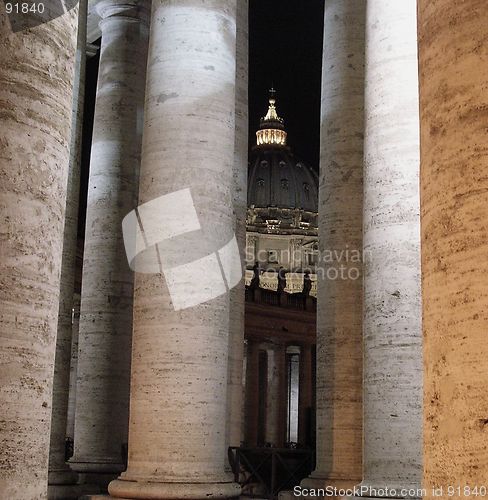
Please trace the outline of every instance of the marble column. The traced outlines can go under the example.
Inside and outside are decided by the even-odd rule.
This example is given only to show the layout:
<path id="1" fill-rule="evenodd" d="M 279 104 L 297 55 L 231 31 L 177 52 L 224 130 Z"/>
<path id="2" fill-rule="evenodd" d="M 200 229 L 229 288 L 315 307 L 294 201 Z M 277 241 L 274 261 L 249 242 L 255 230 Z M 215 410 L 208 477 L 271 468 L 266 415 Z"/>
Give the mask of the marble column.
<path id="1" fill-rule="evenodd" d="M 304 487 L 317 488 L 326 486 L 349 487 L 358 483 L 362 476 L 362 244 L 364 69 L 364 46 L 365 0 L 325 0 L 325 11 L 322 92 L 321 146 L 319 197 L 319 250 L 317 312 L 316 427 L 316 470 L 302 483 Z M 331 252 L 339 256 L 331 263 L 327 257 Z"/>
<path id="2" fill-rule="evenodd" d="M 245 430 L 244 441 L 246 446 L 256 446 L 258 441 L 259 415 L 259 360 L 260 352 L 258 343 L 249 340 L 247 345 L 246 366 L 245 402 Z"/>
<path id="3" fill-rule="evenodd" d="M 416 0 L 393 2 L 389 0 L 372 0 L 367 2 L 365 87 L 364 246 L 364 471 L 362 486 L 372 488 L 365 496 L 375 496 L 375 488 L 389 488 L 389 494 L 384 491 L 377 496 L 411 498 L 416 496 L 415 490 L 403 495 L 400 490 L 420 488 L 422 465 L 422 351 L 420 273 L 419 182 L 419 137 L 416 8 Z"/>
<path id="4" fill-rule="evenodd" d="M 447 485 L 461 486 L 461 491 L 454 490 L 448 497 L 455 499 L 475 498 L 474 487 L 487 486 L 488 470 L 488 450 L 486 446 L 488 415 L 488 394 L 485 386 L 488 375 L 488 346 L 486 340 L 488 328 L 488 261 L 486 257 L 488 242 L 488 164 L 486 150 L 486 111 L 488 107 L 486 27 L 488 23 L 488 13 L 485 2 L 478 0 L 459 2 L 448 0 L 432 2 L 420 0 L 418 26 L 419 42 L 421 138 L 421 194 L 424 356 L 424 486 L 427 490 L 426 500 L 433 498 L 432 488 L 444 487 L 444 497 L 448 496 Z"/>
<path id="5" fill-rule="evenodd" d="M 77 7 L 51 21 L 23 31 L 13 33 L 3 6 L 0 18 L 0 100 L 2 107 L 0 118 L 1 139 L 0 144 L 0 368 L 0 490 L 2 498 L 13 500 L 33 500 L 47 497 L 48 461 L 54 364 L 60 287 L 60 275 L 69 159 L 72 99 L 78 11 Z"/>
<path id="6" fill-rule="evenodd" d="M 183 0 L 179 1 L 153 0 L 152 11 L 140 191 L 139 229 L 154 241 L 154 234 L 145 232 L 150 225 L 159 234 L 161 227 L 174 227 L 178 233 L 182 216 L 198 218 L 200 229 L 165 239 L 152 246 L 136 260 L 145 271 L 152 264 L 161 270 L 157 274 L 136 274 L 132 360 L 128 470 L 110 484 L 109 491 L 113 497 L 175 499 L 231 498 L 239 495 L 240 488 L 226 471 L 226 407 L 229 335 L 229 295 L 215 253 L 233 239 L 233 174 L 235 138 L 236 0 Z M 149 212 L 150 202 L 165 203 L 177 191 L 180 203 L 171 204 L 165 212 Z M 217 290 L 224 292 L 209 301 L 204 298 Z M 182 208 L 190 193 L 193 203 Z M 195 269 L 200 259 L 206 259 Z"/>
<path id="7" fill-rule="evenodd" d="M 266 407 L 266 433 L 265 441 L 275 447 L 283 447 L 285 439 L 286 429 L 287 400 L 286 384 L 287 380 L 286 351 L 286 347 L 282 345 L 276 345 L 267 349 L 268 361 L 267 365 L 268 373 Z"/>
<path id="8" fill-rule="evenodd" d="M 310 413 L 312 409 L 313 400 L 312 369 L 312 346 L 309 344 L 305 344 L 300 347 L 299 368 L 299 401 L 298 405 L 299 409 L 298 426 L 298 442 L 301 446 L 310 445 L 309 439 L 310 433 L 309 427 L 311 422 L 310 417 Z"/>
<path id="9" fill-rule="evenodd" d="M 68 410 L 72 331 L 77 245 L 81 153 L 84 101 L 86 55 L 85 51 L 86 45 L 87 0 L 80 0 L 79 7 L 77 45 L 73 91 L 69 171 L 68 178 L 60 284 L 60 292 L 53 388 L 53 394 L 49 456 L 49 497 L 58 494 L 58 485 L 71 484 L 76 481 L 76 475 L 65 462 L 67 420 Z"/>
<path id="10" fill-rule="evenodd" d="M 85 477 L 86 482 L 104 481 L 104 474 L 116 474 L 124 469 L 123 450 L 127 442 L 132 321 L 133 275 L 126 258 L 122 232 L 122 219 L 137 203 L 148 33 L 148 2 L 133 0 L 103 0 L 96 5 L 101 19 L 102 40 L 90 164 L 82 282 L 75 420 L 74 454 L 69 464 L 77 472 L 97 475 Z"/>
<path id="11" fill-rule="evenodd" d="M 237 4 L 236 51 L 236 76 L 235 119 L 236 125 L 233 179 L 234 229 L 241 254 L 244 275 L 245 263 L 246 229 L 248 154 L 248 11 L 249 7 L 248 0 L 239 0 Z M 238 285 L 230 291 L 229 353 L 229 366 L 227 396 L 227 407 L 228 415 L 226 420 L 227 432 L 226 442 L 228 446 L 240 446 L 241 440 L 241 420 L 243 401 L 242 381 L 243 365 L 244 335 L 245 283 L 243 278 Z"/>

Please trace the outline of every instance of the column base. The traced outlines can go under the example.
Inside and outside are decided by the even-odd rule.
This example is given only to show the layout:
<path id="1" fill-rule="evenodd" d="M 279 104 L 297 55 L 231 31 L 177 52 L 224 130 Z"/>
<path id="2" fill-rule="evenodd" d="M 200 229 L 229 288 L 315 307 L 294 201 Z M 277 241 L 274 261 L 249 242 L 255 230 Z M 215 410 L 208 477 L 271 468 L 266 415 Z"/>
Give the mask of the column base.
<path id="1" fill-rule="evenodd" d="M 316 475 L 313 472 L 309 477 L 302 480 L 300 484 L 302 488 L 314 489 L 325 488 L 329 487 L 337 489 L 348 489 L 358 485 L 361 481 L 361 479 L 338 479 L 332 478 L 325 476 Z"/>
<path id="2" fill-rule="evenodd" d="M 242 488 L 236 483 L 171 483 L 136 481 L 119 478 L 109 484 L 108 490 L 111 496 L 124 499 L 167 500 L 183 500 L 230 499 L 239 497 Z"/>
<path id="3" fill-rule="evenodd" d="M 78 474 L 71 469 L 68 465 L 66 465 L 57 469 L 49 469 L 48 474 L 48 485 L 73 485 L 77 484 L 78 480 Z"/>
<path id="4" fill-rule="evenodd" d="M 317 498 L 329 498 L 335 500 L 343 498 L 343 493 L 351 490 L 360 483 L 360 479 L 355 479 L 331 478 L 324 474 L 323 475 L 318 472 L 313 472 L 309 477 L 302 480 L 300 486 L 302 489 L 311 490 L 316 493 Z M 294 495 L 292 492 L 293 498 L 307 498 L 311 495 L 306 496 Z M 321 497 L 317 493 L 322 490 L 327 494 Z"/>
<path id="5" fill-rule="evenodd" d="M 70 467 L 78 473 L 78 483 L 84 485 L 88 489 L 88 493 L 91 494 L 101 493 L 103 494 L 107 493 L 109 483 L 118 477 L 125 469 L 125 464 L 107 461 L 92 462 L 78 460 L 69 462 Z"/>
<path id="6" fill-rule="evenodd" d="M 100 492 L 100 488 L 95 485 L 74 484 L 68 485 L 53 485 L 49 484 L 48 487 L 48 500 L 76 500 L 83 497 L 86 495 L 96 494 Z"/>
<path id="7" fill-rule="evenodd" d="M 77 459 L 75 460 L 71 459 L 68 464 L 71 469 L 79 473 L 94 474 L 114 474 L 118 475 L 126 469 L 125 463 L 117 462 L 108 460 L 90 461 L 85 461 Z"/>

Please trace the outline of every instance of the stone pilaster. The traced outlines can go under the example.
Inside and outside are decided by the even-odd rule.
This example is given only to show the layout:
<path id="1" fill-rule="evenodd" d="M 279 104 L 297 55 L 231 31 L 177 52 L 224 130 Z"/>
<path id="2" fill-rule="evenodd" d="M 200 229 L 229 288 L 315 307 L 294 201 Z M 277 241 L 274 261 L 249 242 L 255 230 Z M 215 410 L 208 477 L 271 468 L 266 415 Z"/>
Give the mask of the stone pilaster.
<path id="1" fill-rule="evenodd" d="M 246 446 L 256 446 L 258 441 L 259 415 L 259 344 L 249 339 L 247 344 L 246 367 L 245 400 L 245 428 L 244 441 Z"/>
<path id="2" fill-rule="evenodd" d="M 361 0 L 326 0 L 325 11 L 322 92 L 321 153 L 319 195 L 319 250 L 317 312 L 316 449 L 316 469 L 309 478 L 303 481 L 303 487 L 318 488 L 328 485 L 340 487 L 352 486 L 361 480 L 362 469 L 362 231 L 364 72 L 364 44 L 365 2 Z M 327 255 L 340 255 L 331 262 Z"/>
<path id="3" fill-rule="evenodd" d="M 229 294 L 225 293 L 203 303 L 198 303 L 202 288 L 212 294 L 217 282 L 226 287 L 219 269 L 211 273 L 205 262 L 191 275 L 173 268 L 187 265 L 207 256 L 211 258 L 233 238 L 233 174 L 235 138 L 236 0 L 184 0 L 176 2 L 154 0 L 152 6 L 152 13 L 139 203 L 146 203 L 185 189 L 189 189 L 201 229 L 169 239 L 155 247 L 158 251 L 141 258 L 141 264 L 159 263 L 161 274 L 137 274 L 135 285 L 128 468 L 117 480 L 110 483 L 109 491 L 112 496 L 126 498 L 227 498 L 239 496 L 240 488 L 225 471 L 226 455 L 226 406 L 229 334 Z M 140 222 L 144 226 L 152 218 L 164 225 L 166 216 L 174 220 L 176 214 L 147 214 L 145 210 Z M 174 281 L 166 282 L 161 273 L 172 268 Z M 194 300 L 198 305 L 184 306 Z"/>
<path id="4" fill-rule="evenodd" d="M 248 162 L 248 11 L 249 7 L 248 0 L 239 0 L 237 4 L 236 53 L 236 104 L 235 117 L 236 125 L 233 182 L 234 229 L 239 247 L 244 275 L 245 263 L 246 232 L 247 188 Z M 244 278 L 238 285 L 230 291 L 229 351 L 229 366 L 227 400 L 228 417 L 226 421 L 227 431 L 227 446 L 240 446 L 241 440 L 241 420 L 243 401 L 242 381 L 243 369 L 244 328 L 245 288 Z"/>
<path id="5" fill-rule="evenodd" d="M 488 405 L 486 382 L 488 378 L 488 346 L 486 339 L 488 328 L 488 263 L 486 250 L 488 246 L 488 165 L 486 148 L 487 70 L 488 46 L 486 42 L 488 11 L 482 0 L 459 2 L 448 0 L 431 2 L 420 0 L 418 21 L 420 81 L 422 268 L 424 351 L 424 486 L 427 490 L 426 500 L 433 499 L 432 488 L 444 487 L 443 497 L 457 499 L 477 497 L 474 487 L 487 486 L 488 470 L 488 452 L 486 444 Z M 451 494 L 446 490 L 448 485 L 462 487 Z"/>
<path id="6" fill-rule="evenodd" d="M 80 170 L 84 101 L 86 56 L 86 42 L 87 0 L 80 0 L 79 7 L 77 45 L 73 94 L 69 171 L 68 180 L 62 258 L 60 281 L 60 293 L 53 388 L 53 397 L 51 421 L 51 432 L 49 454 L 49 497 L 58 495 L 59 485 L 70 484 L 76 482 L 76 476 L 66 463 L 66 438 L 69 392 L 72 337 L 74 296 L 77 244 L 80 179 Z"/>
<path id="7" fill-rule="evenodd" d="M 303 446 L 312 444 L 309 441 L 311 420 L 310 419 L 313 401 L 312 366 L 312 346 L 309 344 L 305 344 L 300 347 L 299 368 L 299 407 L 298 430 L 298 443 Z"/>
<path id="8" fill-rule="evenodd" d="M 128 265 L 123 243 L 122 218 L 136 206 L 139 174 L 148 32 L 148 2 L 132 0 L 103 0 L 96 5 L 101 18 L 102 40 L 90 165 L 82 283 L 75 419 L 74 455 L 70 462 L 72 468 L 80 473 L 93 474 L 115 474 L 124 469 L 124 449 L 127 445 L 133 286 L 133 274 Z M 87 482 L 98 481 L 98 477 L 86 477 Z"/>
<path id="9" fill-rule="evenodd" d="M 422 354 L 420 276 L 419 179 L 419 137 L 416 8 L 416 0 L 393 2 L 389 0 L 373 0 L 367 2 L 365 91 L 364 242 L 364 464 L 363 486 L 373 489 L 364 496 L 416 497 L 415 490 L 403 495 L 402 490 L 420 488 L 422 465 Z M 373 492 L 378 488 L 383 489 L 382 494 Z"/>
<path id="10" fill-rule="evenodd" d="M 286 428 L 286 413 L 287 405 L 286 382 L 287 378 L 286 353 L 286 347 L 282 345 L 276 345 L 267 348 L 268 361 L 267 365 L 268 373 L 267 389 L 266 408 L 266 436 L 265 441 L 275 447 L 283 447 L 285 438 Z"/>
<path id="11" fill-rule="evenodd" d="M 13 500 L 32 500 L 47 497 L 48 459 L 55 350 L 60 288 L 60 276 L 70 145 L 71 114 L 77 26 L 77 7 L 57 18 L 28 30 L 13 33 L 3 6 L 0 18 L 0 98 L 2 105 L 0 127 L 2 138 L 0 144 L 0 367 L 0 490 L 2 498 Z"/>

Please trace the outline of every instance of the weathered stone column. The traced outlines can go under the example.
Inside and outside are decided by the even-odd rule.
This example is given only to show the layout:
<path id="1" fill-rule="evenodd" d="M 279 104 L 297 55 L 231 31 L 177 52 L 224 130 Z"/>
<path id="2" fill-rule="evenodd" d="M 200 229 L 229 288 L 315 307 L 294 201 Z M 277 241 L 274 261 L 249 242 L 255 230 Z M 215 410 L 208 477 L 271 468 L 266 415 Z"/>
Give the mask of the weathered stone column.
<path id="1" fill-rule="evenodd" d="M 419 213 L 419 136 L 416 13 L 416 1 L 371 0 L 367 2 L 366 47 L 364 212 L 364 473 L 362 485 L 373 489 L 389 488 L 389 493 L 369 492 L 364 496 L 415 497 L 415 491 L 403 496 L 400 490 L 420 488 L 422 465 L 422 340 L 421 329 Z"/>
<path id="2" fill-rule="evenodd" d="M 267 365 L 268 373 L 266 408 L 266 436 L 265 441 L 275 447 L 283 447 L 285 438 L 286 428 L 286 410 L 287 406 L 286 387 L 287 374 L 286 367 L 286 347 L 282 345 L 276 345 L 267 349 L 268 361 Z"/>
<path id="3" fill-rule="evenodd" d="M 236 50 L 236 76 L 235 119 L 236 125 L 233 181 L 234 229 L 239 247 L 244 275 L 245 263 L 246 231 L 248 156 L 248 11 L 248 0 L 238 0 L 237 5 Z M 227 429 L 226 446 L 240 446 L 241 440 L 241 419 L 243 402 L 242 379 L 243 367 L 244 333 L 245 284 L 242 279 L 239 285 L 230 291 L 229 353 L 229 366 L 227 400 L 228 415 L 226 421 Z"/>
<path id="4" fill-rule="evenodd" d="M 447 485 L 461 486 L 460 493 L 456 489 L 450 497 L 456 499 L 475 498 L 474 487 L 487 486 L 488 460 L 486 442 L 488 407 L 486 384 L 488 377 L 488 346 L 486 339 L 488 328 L 488 263 L 486 251 L 488 244 L 488 164 L 486 151 L 487 67 L 488 47 L 486 43 L 486 30 L 488 15 L 485 2 L 478 0 L 459 2 L 448 0 L 433 2 L 419 1 L 419 39 L 421 138 L 421 194 L 424 355 L 424 486 L 427 490 L 426 500 L 433 498 L 432 487 L 444 487 L 444 497 L 448 496 Z"/>
<path id="5" fill-rule="evenodd" d="M 135 287 L 128 470 L 108 486 L 111 496 L 126 498 L 192 499 L 236 497 L 241 489 L 225 471 L 226 453 L 226 407 L 229 335 L 229 295 L 215 253 L 233 239 L 233 178 L 235 126 L 236 24 L 236 0 L 184 0 L 180 1 L 154 0 L 152 12 L 140 193 L 139 228 L 153 242 L 156 235 L 146 229 L 150 226 L 159 235 L 163 228 L 181 229 L 181 217 L 198 218 L 200 229 L 153 244 L 141 258 L 141 265 L 156 265 L 161 271 L 156 274 L 137 274 Z M 150 212 L 148 202 L 158 203 L 179 190 L 177 202 L 169 206 L 167 212 Z M 223 293 L 210 300 L 199 300 L 206 294 L 212 295 L 218 285 Z M 190 271 L 199 259 L 205 259 L 194 272 Z M 185 206 L 189 193 L 193 204 Z M 224 265 L 226 281 L 228 268 Z"/>
<path id="6" fill-rule="evenodd" d="M 248 340 L 247 348 L 246 365 L 245 403 L 245 431 L 244 440 L 246 446 L 256 446 L 258 439 L 259 417 L 259 344 L 251 340 Z"/>
<path id="7" fill-rule="evenodd" d="M 75 420 L 74 455 L 70 461 L 72 468 L 80 473 L 95 474 L 115 474 L 124 469 L 123 448 L 127 444 L 133 287 L 133 273 L 129 268 L 125 254 L 121 224 L 124 216 L 136 206 L 139 171 L 148 33 L 148 2 L 134 0 L 104 0 L 96 5 L 101 18 L 102 39 L 89 178 L 81 302 Z M 86 477 L 86 482 L 98 482 L 97 478 Z"/>
<path id="8" fill-rule="evenodd" d="M 300 345 L 299 370 L 299 404 L 298 433 L 298 441 L 301 446 L 309 445 L 310 427 L 310 412 L 312 408 L 313 399 L 312 368 L 312 346 L 309 344 Z"/>
<path id="9" fill-rule="evenodd" d="M 77 245 L 81 152 L 85 87 L 87 0 L 80 0 L 79 5 L 77 48 L 73 89 L 70 154 L 62 258 L 60 281 L 60 292 L 53 387 L 53 397 L 51 421 L 51 432 L 49 454 L 49 497 L 55 496 L 59 498 L 60 489 L 57 485 L 71 484 L 76 481 L 76 475 L 65 462 L 66 438 L 69 392 L 73 312 Z"/>
<path id="10" fill-rule="evenodd" d="M 0 16 L 0 100 L 2 107 L 0 119 L 0 260 L 0 490 L 2 498 L 13 500 L 32 500 L 47 497 L 48 458 L 57 319 L 58 315 L 64 220 L 68 173 L 73 81 L 77 30 L 77 7 L 57 18 L 28 30 L 12 32 L 3 5 Z"/>
<path id="11" fill-rule="evenodd" d="M 320 255 L 317 306 L 316 431 L 316 469 L 309 478 L 303 481 L 303 486 L 313 488 L 326 486 L 349 487 L 361 481 L 362 466 L 362 258 L 363 123 L 364 103 L 364 40 L 365 2 L 361 0 L 326 0 L 325 16 L 322 91 L 321 150 L 319 198 L 319 233 Z M 328 256 L 335 253 L 336 257 L 331 263 Z"/>

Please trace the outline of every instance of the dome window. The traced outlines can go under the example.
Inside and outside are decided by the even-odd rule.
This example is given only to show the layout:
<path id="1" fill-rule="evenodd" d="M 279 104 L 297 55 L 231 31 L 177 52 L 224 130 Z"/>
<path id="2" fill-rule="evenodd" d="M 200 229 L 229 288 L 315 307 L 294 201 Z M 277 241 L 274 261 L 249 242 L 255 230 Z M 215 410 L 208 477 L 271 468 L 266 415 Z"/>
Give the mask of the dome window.
<path id="1" fill-rule="evenodd" d="M 264 187 L 265 183 L 264 179 L 260 178 L 257 181 L 257 186 L 260 187 Z"/>
<path id="2" fill-rule="evenodd" d="M 303 188 L 305 195 L 305 196 L 307 200 L 310 200 L 310 185 L 307 183 L 303 183 Z"/>
<path id="3" fill-rule="evenodd" d="M 262 168 L 266 168 L 268 166 L 268 162 L 266 160 L 262 160 L 260 163 L 260 165 Z"/>
<path id="4" fill-rule="evenodd" d="M 289 186 L 289 182 L 288 179 L 281 179 L 281 185 L 282 189 L 287 190 L 288 190 Z"/>

